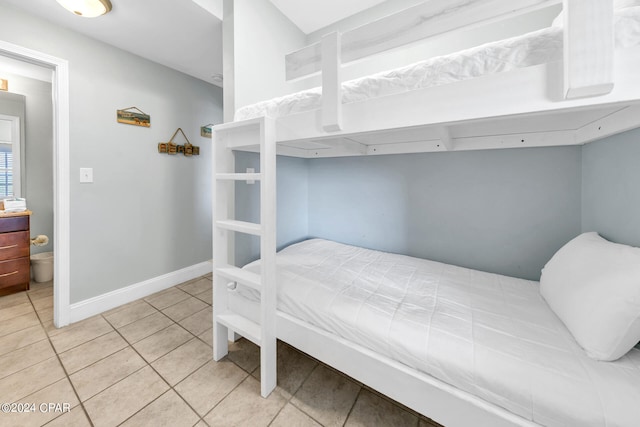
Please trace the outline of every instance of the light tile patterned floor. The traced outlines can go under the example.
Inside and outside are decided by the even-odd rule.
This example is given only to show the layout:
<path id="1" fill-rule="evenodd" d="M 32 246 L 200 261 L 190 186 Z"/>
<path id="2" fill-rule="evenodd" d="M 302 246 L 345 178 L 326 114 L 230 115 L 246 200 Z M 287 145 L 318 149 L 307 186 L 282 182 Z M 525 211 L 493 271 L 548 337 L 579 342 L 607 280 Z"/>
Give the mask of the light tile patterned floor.
<path id="1" fill-rule="evenodd" d="M 229 356 L 218 363 L 212 360 L 211 275 L 182 284 L 58 330 L 52 325 L 53 283 L 32 283 L 31 291 L 0 297 L 0 403 L 35 404 L 35 413 L 0 413 L 0 426 L 133 426 L 198 426 L 406 426 L 425 427 L 437 425 L 283 343 L 278 346 L 278 387 L 267 400 L 259 396 L 259 350 L 255 345 L 243 339 L 231 345 Z M 44 403 L 68 404 L 71 410 L 63 413 L 57 408 L 40 407 Z"/>

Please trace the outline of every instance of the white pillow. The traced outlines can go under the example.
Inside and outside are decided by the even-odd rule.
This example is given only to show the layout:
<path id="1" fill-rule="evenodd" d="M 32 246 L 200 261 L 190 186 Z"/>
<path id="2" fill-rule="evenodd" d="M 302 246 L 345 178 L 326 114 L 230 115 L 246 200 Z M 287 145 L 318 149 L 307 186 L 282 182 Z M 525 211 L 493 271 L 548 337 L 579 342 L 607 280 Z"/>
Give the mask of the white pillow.
<path id="1" fill-rule="evenodd" d="M 640 249 L 629 246 L 609 242 L 594 232 L 581 234 L 559 250 L 543 268 L 540 283 L 540 292 L 551 308 L 563 322 L 579 344 L 583 347 L 589 357 L 599 360 L 610 361 L 618 359 L 625 354 L 640 341 Z"/>
<path id="2" fill-rule="evenodd" d="M 632 7 L 640 6 L 640 0 L 614 0 L 613 6 L 614 10 L 627 8 Z M 564 13 L 563 9 L 556 17 L 552 22 L 551 27 L 563 27 Z"/>

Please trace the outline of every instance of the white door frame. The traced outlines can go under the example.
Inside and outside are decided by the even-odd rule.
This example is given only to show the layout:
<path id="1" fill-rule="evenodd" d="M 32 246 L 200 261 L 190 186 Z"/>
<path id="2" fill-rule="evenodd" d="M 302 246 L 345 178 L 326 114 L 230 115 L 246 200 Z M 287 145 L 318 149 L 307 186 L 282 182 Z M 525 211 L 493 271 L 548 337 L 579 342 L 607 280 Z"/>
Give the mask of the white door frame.
<path id="1" fill-rule="evenodd" d="M 43 53 L 16 45 L 0 40 L 0 55 L 46 67 L 53 70 L 52 88 L 53 102 L 53 165 L 54 201 L 53 205 L 54 229 L 54 311 L 53 319 L 55 327 L 62 327 L 69 324 L 70 316 L 70 171 L 69 148 L 69 68 L 68 61 Z"/>

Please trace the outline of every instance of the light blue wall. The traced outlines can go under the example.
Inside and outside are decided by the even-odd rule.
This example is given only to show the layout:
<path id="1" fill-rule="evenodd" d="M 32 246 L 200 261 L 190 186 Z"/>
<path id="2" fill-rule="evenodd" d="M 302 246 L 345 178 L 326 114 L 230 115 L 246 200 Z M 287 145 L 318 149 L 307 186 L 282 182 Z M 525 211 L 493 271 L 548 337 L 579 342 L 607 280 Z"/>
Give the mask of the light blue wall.
<path id="1" fill-rule="evenodd" d="M 278 158 L 278 247 L 306 237 L 320 237 L 360 246 L 436 260 L 486 271 L 537 280 L 542 267 L 559 248 L 582 231 L 596 231 L 612 241 L 640 247 L 640 130 L 635 130 L 582 146 L 421 154 L 371 157 L 354 157 L 310 160 Z M 239 184 L 237 211 L 247 212 L 258 203 L 258 188 Z M 238 265 L 256 259 L 258 252 L 257 242 L 243 242 L 237 248 Z M 257 167 L 257 156 L 244 154 L 238 156 L 238 167 Z"/>
<path id="2" fill-rule="evenodd" d="M 640 128 L 599 141 L 583 146 L 582 157 L 583 168 L 582 173 L 582 231 L 596 231 L 606 238 L 619 243 L 640 246 Z"/>
<path id="3" fill-rule="evenodd" d="M 308 168 L 306 159 L 277 156 L 277 245 L 279 249 L 308 237 Z M 260 195 L 259 184 L 249 185 L 240 181 L 236 186 L 236 219 L 253 222 L 259 222 L 259 201 Z M 259 257 L 259 242 L 258 238 L 236 233 L 236 265 L 241 266 Z M 259 171 L 259 159 L 256 154 L 239 152 L 236 155 L 236 171 L 242 172 L 249 168 Z"/>
<path id="4" fill-rule="evenodd" d="M 486 271 L 537 280 L 543 266 L 558 248 L 580 232 L 581 147 L 496 150 L 330 159 L 309 160 L 309 235 L 360 246 L 436 260 Z"/>
<path id="5" fill-rule="evenodd" d="M 0 2 L 0 40 L 58 57 L 69 61 L 70 113 L 70 283 L 71 303 L 75 303 L 211 260 L 211 140 L 199 137 L 199 129 L 204 123 L 222 123 L 222 90 L 212 85 L 28 14 Z M 182 128 L 193 144 L 200 146 L 200 156 L 191 157 L 162 155 L 157 153 L 157 144 L 168 140 L 178 127 Z M 116 110 L 136 106 L 152 116 L 150 129 L 116 123 Z M 94 168 L 94 184 L 80 184 L 78 170 L 83 167 Z"/>

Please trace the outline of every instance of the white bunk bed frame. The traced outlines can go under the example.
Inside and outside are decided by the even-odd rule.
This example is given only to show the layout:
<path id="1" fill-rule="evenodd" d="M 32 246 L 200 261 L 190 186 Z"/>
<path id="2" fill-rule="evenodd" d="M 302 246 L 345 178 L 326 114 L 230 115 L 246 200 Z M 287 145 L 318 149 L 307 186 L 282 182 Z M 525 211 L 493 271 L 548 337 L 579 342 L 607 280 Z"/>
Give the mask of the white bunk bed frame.
<path id="1" fill-rule="evenodd" d="M 444 85 L 342 105 L 340 70 L 343 63 L 455 29 L 477 25 L 559 3 L 561 0 L 451 0 L 440 2 L 427 2 L 343 34 L 332 33 L 317 43 L 287 56 L 287 76 L 294 79 L 321 70 L 323 83 L 322 109 L 273 119 L 266 117 L 218 125 L 213 127 L 214 145 L 213 163 L 214 359 L 219 360 L 228 353 L 228 337 L 242 336 L 261 346 L 261 393 L 265 398 L 276 387 L 276 338 L 288 343 L 407 406 L 447 426 L 534 426 L 534 423 L 486 401 L 277 310 L 276 305 L 276 154 L 307 158 L 582 144 L 640 126 L 640 49 L 613 50 L 613 0 L 564 0 L 564 58 L 562 63 L 550 63 Z M 234 182 L 248 180 L 260 181 L 260 224 L 234 220 Z M 231 280 L 261 291 L 259 324 L 229 310 L 227 284 Z M 261 236 L 261 275 L 250 273 L 234 266 L 234 231 Z M 234 154 L 235 150 L 260 152 L 259 173 L 235 173 Z"/>

